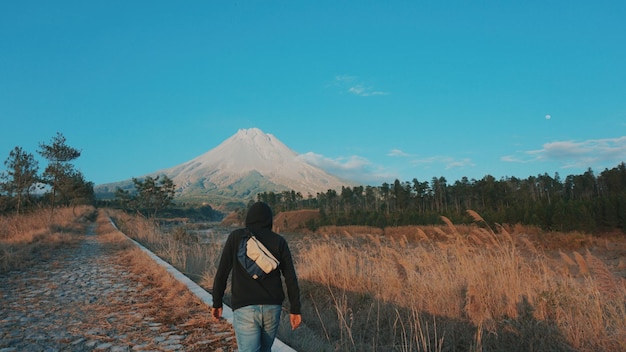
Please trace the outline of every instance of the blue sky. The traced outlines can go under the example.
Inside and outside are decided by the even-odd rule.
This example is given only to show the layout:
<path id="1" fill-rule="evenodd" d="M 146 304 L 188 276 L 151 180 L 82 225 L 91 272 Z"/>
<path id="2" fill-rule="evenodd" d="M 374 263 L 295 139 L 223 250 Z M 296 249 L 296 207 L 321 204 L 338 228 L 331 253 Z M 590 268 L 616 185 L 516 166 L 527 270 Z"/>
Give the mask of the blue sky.
<path id="1" fill-rule="evenodd" d="M 0 2 L 0 159 L 4 162 L 15 145 L 35 154 L 40 142 L 48 142 L 58 131 L 64 134 L 69 145 L 83 150 L 75 164 L 88 179 L 98 184 L 128 179 L 178 165 L 210 150 L 241 129 L 255 127 L 273 135 L 312 162 L 336 174 L 365 184 L 445 177 L 450 184 L 466 175 L 470 179 L 559 173 L 563 177 L 584 172 L 589 166 L 597 173 L 626 161 L 626 1 L 255 1 L 2 1 Z"/>

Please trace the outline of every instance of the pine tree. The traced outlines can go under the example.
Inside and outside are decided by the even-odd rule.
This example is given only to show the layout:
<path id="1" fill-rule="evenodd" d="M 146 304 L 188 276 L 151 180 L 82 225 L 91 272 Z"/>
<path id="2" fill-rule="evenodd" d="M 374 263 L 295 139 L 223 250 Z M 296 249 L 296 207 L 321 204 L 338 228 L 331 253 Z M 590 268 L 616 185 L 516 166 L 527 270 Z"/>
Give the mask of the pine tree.
<path id="1" fill-rule="evenodd" d="M 47 184 L 51 186 L 51 206 L 53 210 L 56 203 L 56 198 L 59 186 L 63 179 L 71 177 L 76 174 L 73 166 L 70 162 L 81 155 L 81 151 L 70 146 L 66 145 L 66 139 L 61 133 L 57 132 L 57 136 L 53 137 L 49 144 L 40 143 L 40 150 L 37 152 L 49 162 L 42 176 L 42 180 Z"/>
<path id="2" fill-rule="evenodd" d="M 3 182 L 0 182 L 0 191 L 7 194 L 10 199 L 14 201 L 16 212 L 19 215 L 25 203 L 29 201 L 31 191 L 38 181 L 38 164 L 31 153 L 27 153 L 21 147 L 17 146 L 10 152 L 8 159 L 4 163 L 8 170 L 0 176 Z"/>

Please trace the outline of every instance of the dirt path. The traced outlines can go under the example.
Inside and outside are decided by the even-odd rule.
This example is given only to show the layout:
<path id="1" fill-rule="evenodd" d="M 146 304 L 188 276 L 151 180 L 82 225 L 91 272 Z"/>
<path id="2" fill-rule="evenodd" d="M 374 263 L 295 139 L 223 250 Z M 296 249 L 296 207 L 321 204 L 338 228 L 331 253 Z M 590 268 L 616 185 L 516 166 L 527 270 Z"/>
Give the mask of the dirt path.
<path id="1" fill-rule="evenodd" d="M 232 328 L 228 323 L 212 321 L 207 315 L 208 308 L 190 313 L 184 320 L 175 323 L 164 321 L 163 314 L 157 314 L 161 308 L 146 292 L 146 285 L 138 274 L 131 271 L 120 262 L 119 253 L 100 242 L 95 234 L 95 225 L 91 225 L 78 247 L 57 249 L 51 260 L 42 261 L 27 269 L 0 274 L 0 352 L 21 351 L 218 351 L 236 351 L 236 344 Z"/>

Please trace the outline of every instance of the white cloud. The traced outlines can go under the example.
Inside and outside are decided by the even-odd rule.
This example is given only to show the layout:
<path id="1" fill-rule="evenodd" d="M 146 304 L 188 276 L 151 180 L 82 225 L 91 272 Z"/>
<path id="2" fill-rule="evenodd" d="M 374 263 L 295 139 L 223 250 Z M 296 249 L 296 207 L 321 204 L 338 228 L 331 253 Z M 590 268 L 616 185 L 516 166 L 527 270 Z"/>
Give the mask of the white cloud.
<path id="1" fill-rule="evenodd" d="M 406 153 L 399 149 L 393 149 L 386 155 L 394 157 L 409 157 L 412 155 L 410 154 Z"/>
<path id="2" fill-rule="evenodd" d="M 310 164 L 321 168 L 326 169 L 349 170 L 362 167 L 370 163 L 368 160 L 362 157 L 356 156 L 352 156 L 347 158 L 343 158 L 332 159 L 316 153 L 310 152 L 303 154 L 298 156 L 305 161 Z"/>
<path id="3" fill-rule="evenodd" d="M 380 91 L 369 91 L 362 94 L 360 95 L 365 96 L 371 96 L 384 95 L 388 95 L 391 93 Z"/>
<path id="4" fill-rule="evenodd" d="M 364 185 L 378 185 L 382 183 L 398 177 L 381 166 L 374 164 L 364 157 L 358 156 L 341 157 L 333 159 L 313 152 L 306 153 L 298 155 L 304 161 L 329 173 L 344 179 L 358 182 Z"/>
<path id="5" fill-rule="evenodd" d="M 529 162 L 524 160 L 523 160 L 510 155 L 508 155 L 500 158 L 501 161 L 508 162 L 524 163 Z"/>
<path id="6" fill-rule="evenodd" d="M 337 75 L 332 86 L 339 87 L 341 91 L 350 93 L 358 96 L 369 97 L 367 96 L 389 95 L 390 93 L 378 90 L 371 86 L 367 86 L 360 81 L 358 76 L 342 75 Z"/>
<path id="7" fill-rule="evenodd" d="M 472 167 L 476 165 L 468 158 L 460 159 L 461 160 L 456 160 L 452 158 L 450 158 L 446 160 L 446 164 L 445 169 L 447 170 L 457 168 Z"/>
<path id="8" fill-rule="evenodd" d="M 365 88 L 364 87 L 360 85 L 355 85 L 357 86 L 350 87 L 347 91 L 356 95 L 360 95 L 364 94 L 365 90 Z"/>
<path id="9" fill-rule="evenodd" d="M 350 83 L 355 81 L 359 78 L 355 76 L 345 75 L 338 75 L 336 76 L 335 77 L 335 82 L 340 83 Z"/>
<path id="10" fill-rule="evenodd" d="M 410 162 L 414 165 L 419 166 L 430 165 L 428 166 L 437 165 L 441 165 L 447 170 L 457 168 L 473 167 L 475 164 L 469 158 L 457 159 L 447 156 L 435 156 L 426 158 L 418 159 L 414 159 Z"/>
<path id="11" fill-rule="evenodd" d="M 535 162 L 559 162 L 563 168 L 584 167 L 591 167 L 599 164 L 612 163 L 616 164 L 626 160 L 626 136 L 616 138 L 596 139 L 592 139 L 584 141 L 557 141 L 544 144 L 541 149 L 520 152 L 515 155 L 509 155 L 501 157 L 501 161 L 510 162 L 524 163 Z"/>

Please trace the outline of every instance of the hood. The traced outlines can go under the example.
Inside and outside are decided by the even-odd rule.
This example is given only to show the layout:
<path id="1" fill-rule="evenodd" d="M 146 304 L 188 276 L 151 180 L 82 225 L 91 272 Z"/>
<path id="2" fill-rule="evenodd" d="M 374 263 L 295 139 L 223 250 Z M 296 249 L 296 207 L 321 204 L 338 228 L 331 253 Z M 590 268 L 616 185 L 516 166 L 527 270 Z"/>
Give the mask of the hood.
<path id="1" fill-rule="evenodd" d="M 245 222 L 245 226 L 253 230 L 266 229 L 272 229 L 273 219 L 272 211 L 270 207 L 266 203 L 262 202 L 255 202 L 249 209 L 246 216 Z"/>

